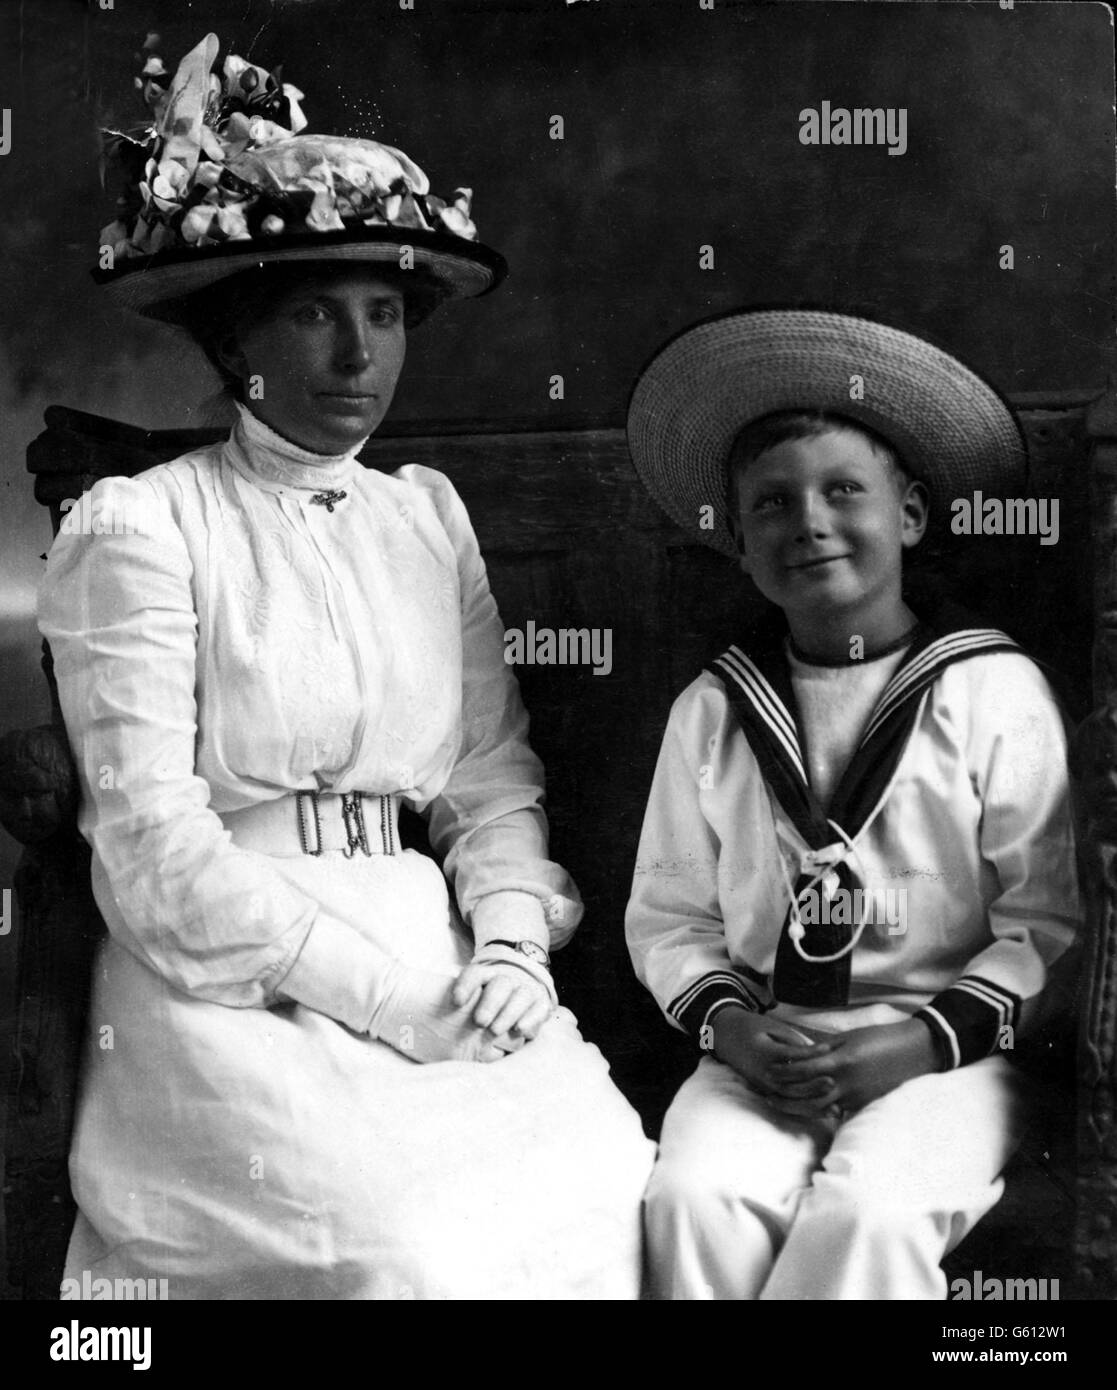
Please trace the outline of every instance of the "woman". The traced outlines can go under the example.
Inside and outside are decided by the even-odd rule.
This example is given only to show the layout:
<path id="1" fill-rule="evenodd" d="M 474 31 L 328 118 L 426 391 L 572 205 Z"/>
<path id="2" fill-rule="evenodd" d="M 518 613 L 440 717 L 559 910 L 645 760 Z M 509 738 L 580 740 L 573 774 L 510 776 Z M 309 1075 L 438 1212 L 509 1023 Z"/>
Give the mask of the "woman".
<path id="1" fill-rule="evenodd" d="M 83 789 L 82 830 L 93 846 L 94 890 L 110 932 L 98 961 L 71 1170 L 78 1211 L 65 1277 L 165 1279 L 170 1298 L 635 1298 L 639 1288 L 639 1203 L 653 1155 L 635 1116 L 553 992 L 547 951 L 568 939 L 582 913 L 574 885 L 548 857 L 540 774 L 475 538 L 461 500 L 441 474 L 411 465 L 390 476 L 364 470 L 354 456 L 387 411 L 403 361 L 407 329 L 445 296 L 482 293 L 499 279 L 502 263 L 443 218 L 440 232 L 393 218 L 431 215 L 422 171 L 387 146 L 263 131 L 271 142 L 233 150 L 228 94 L 247 69 L 228 58 L 221 107 L 211 98 L 212 36 L 185 60 L 159 108 L 157 156 L 128 245 L 149 253 L 104 278 L 119 303 L 192 328 L 239 398 L 229 440 L 93 491 L 91 535 L 60 535 L 51 553 L 40 606 Z M 271 216 L 286 226 L 206 247 L 168 243 L 200 205 L 257 230 Z M 422 812 L 444 866 L 398 845 L 397 813 L 404 802 Z M 166 168 L 192 127 L 197 148 L 185 182 Z M 407 187 L 354 176 L 393 157 Z M 319 186 L 284 194 L 282 170 L 310 168 Z M 329 199 L 366 220 L 331 230 Z M 246 152 L 272 177 L 248 180 Z"/>

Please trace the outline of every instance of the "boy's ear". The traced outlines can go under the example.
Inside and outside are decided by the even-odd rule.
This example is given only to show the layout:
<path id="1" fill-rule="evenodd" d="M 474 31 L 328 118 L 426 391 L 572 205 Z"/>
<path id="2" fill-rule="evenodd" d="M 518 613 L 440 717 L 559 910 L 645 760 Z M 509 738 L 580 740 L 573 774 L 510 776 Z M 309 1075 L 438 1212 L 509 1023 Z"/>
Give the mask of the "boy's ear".
<path id="1" fill-rule="evenodd" d="M 922 540 L 928 523 L 930 503 L 928 490 L 922 482 L 912 481 L 908 485 L 901 501 L 901 543 L 906 548 L 914 547 Z"/>
<path id="2" fill-rule="evenodd" d="M 224 368 L 242 380 L 247 374 L 247 365 L 246 360 L 234 334 L 230 333 L 220 340 L 213 349 L 216 356 Z"/>
<path id="3" fill-rule="evenodd" d="M 747 575 L 751 573 L 750 565 L 745 551 L 744 534 L 737 515 L 731 510 L 727 517 L 727 524 L 737 551 L 737 563 L 740 569 Z"/>

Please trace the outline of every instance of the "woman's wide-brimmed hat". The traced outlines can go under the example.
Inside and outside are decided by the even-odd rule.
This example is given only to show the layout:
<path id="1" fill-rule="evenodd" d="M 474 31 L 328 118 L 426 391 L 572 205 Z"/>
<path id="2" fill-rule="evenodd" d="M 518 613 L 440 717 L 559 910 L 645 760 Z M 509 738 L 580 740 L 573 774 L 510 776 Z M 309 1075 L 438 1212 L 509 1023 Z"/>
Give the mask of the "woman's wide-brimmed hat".
<path id="1" fill-rule="evenodd" d="M 242 271 L 266 264 L 317 262 L 423 269 L 440 281 L 448 296 L 479 296 L 496 287 L 507 273 L 503 257 L 478 241 L 471 215 L 471 189 L 458 189 L 449 201 L 433 196 L 426 174 L 402 151 L 374 140 L 306 134 L 299 90 L 235 55 L 225 57 L 221 77 L 214 71 L 219 41 L 211 33 L 184 57 L 168 86 L 161 59 L 149 51 L 138 83 L 152 111 L 152 123 L 134 134 L 109 132 L 108 154 L 124 166 L 127 187 L 117 220 L 102 230 L 101 268 L 93 274 L 117 306 L 168 322 L 180 322 L 186 298 Z"/>
<path id="2" fill-rule="evenodd" d="M 635 468 L 651 495 L 675 521 L 698 540 L 726 554 L 737 554 L 727 517 L 727 463 L 733 443 L 744 427 L 774 413 L 789 410 L 825 411 L 865 425 L 896 447 L 906 472 L 928 485 L 933 516 L 946 510 L 950 499 L 980 491 L 997 496 L 1023 490 L 1026 474 L 1026 445 L 1012 408 L 990 384 L 951 355 L 919 337 L 874 320 L 818 309 L 764 308 L 725 314 L 682 332 L 660 350 L 639 376 L 628 407 L 628 442 Z"/>

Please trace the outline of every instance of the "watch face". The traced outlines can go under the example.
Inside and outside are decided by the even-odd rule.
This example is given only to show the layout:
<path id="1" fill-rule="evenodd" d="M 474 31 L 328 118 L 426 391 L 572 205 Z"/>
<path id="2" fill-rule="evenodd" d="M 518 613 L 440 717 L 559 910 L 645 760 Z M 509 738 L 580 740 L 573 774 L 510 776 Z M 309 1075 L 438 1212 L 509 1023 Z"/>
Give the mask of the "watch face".
<path id="1" fill-rule="evenodd" d="M 549 957 L 546 951 L 534 942 L 525 941 L 518 943 L 517 949 L 524 955 L 538 963 L 545 965 L 549 964 Z"/>

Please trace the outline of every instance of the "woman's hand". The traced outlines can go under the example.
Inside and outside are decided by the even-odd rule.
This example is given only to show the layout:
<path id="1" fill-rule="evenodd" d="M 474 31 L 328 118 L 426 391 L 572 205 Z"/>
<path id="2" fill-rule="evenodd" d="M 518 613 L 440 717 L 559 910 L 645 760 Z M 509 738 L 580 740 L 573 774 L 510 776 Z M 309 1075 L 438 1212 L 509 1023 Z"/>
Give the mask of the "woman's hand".
<path id="1" fill-rule="evenodd" d="M 531 973 L 511 963 L 475 961 L 463 969 L 453 988 L 453 1002 L 470 1013 L 474 1024 L 497 1036 L 510 1036 L 524 1042 L 535 1037 L 552 1014 L 555 1005 L 544 985 Z"/>
<path id="2" fill-rule="evenodd" d="M 457 982 L 452 974 L 427 971 L 397 963 L 393 968 L 368 1028 L 369 1034 L 417 1062 L 426 1063 L 450 1060 L 488 1062 L 497 1061 L 524 1045 L 525 1037 L 495 1028 L 478 1026 L 467 1009 L 458 1004 L 455 998 Z"/>
<path id="3" fill-rule="evenodd" d="M 832 1105 L 846 1112 L 856 1111 L 907 1081 L 937 1070 L 937 1060 L 929 1027 L 916 1018 L 901 1022 L 857 1029 L 831 1036 L 824 1051 L 816 1050 L 787 1060 L 784 1069 L 790 1081 L 772 1102 L 781 1112 L 808 1117 L 823 1114 Z M 828 1088 L 811 1094 L 807 1089 L 811 1083 Z"/>

